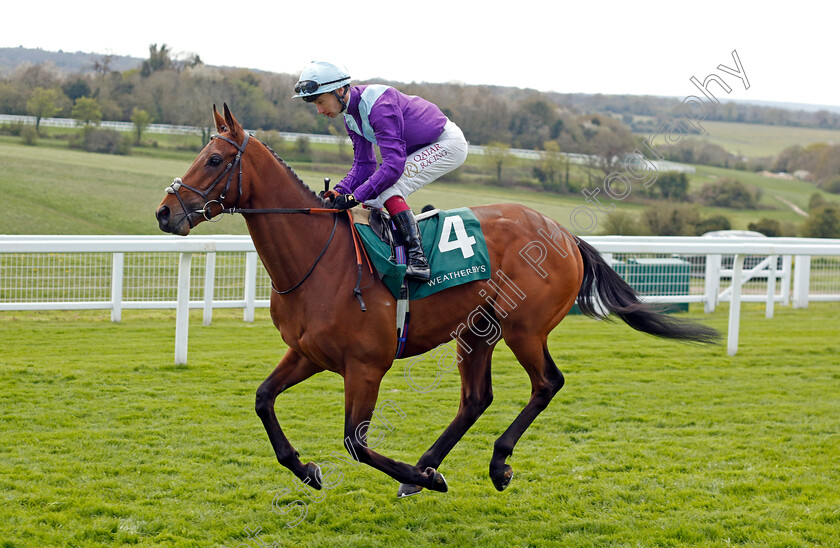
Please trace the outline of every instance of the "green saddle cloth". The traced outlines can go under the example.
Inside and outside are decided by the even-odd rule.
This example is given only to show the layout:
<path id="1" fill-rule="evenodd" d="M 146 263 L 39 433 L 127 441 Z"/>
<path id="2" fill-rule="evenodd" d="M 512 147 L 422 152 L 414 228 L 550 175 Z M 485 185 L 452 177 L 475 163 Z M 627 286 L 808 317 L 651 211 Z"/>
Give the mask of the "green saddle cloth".
<path id="1" fill-rule="evenodd" d="M 460 208 L 441 212 L 419 222 L 423 248 L 431 268 L 431 280 L 425 283 L 408 280 L 410 300 L 423 298 L 448 288 L 473 281 L 487 279 L 491 277 L 488 251 L 479 221 L 469 208 Z M 406 265 L 399 265 L 391 260 L 391 248 L 381 240 L 367 224 L 356 223 L 356 227 L 362 239 L 371 261 L 392 294 L 397 298 L 405 275 Z"/>

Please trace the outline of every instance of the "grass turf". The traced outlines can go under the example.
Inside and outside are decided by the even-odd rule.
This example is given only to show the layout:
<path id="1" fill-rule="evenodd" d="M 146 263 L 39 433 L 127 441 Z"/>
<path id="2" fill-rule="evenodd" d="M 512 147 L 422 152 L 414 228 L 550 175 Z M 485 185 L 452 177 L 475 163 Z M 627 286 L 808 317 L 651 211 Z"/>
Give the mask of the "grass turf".
<path id="1" fill-rule="evenodd" d="M 494 403 L 441 466 L 451 490 L 396 500 L 397 483 L 375 470 L 348 462 L 342 446 L 343 392 L 339 376 L 323 373 L 278 397 L 279 421 L 304 461 L 324 462 L 334 487 L 317 493 L 306 489 L 277 463 L 253 407 L 254 391 L 285 350 L 264 309 L 253 324 L 242 323 L 240 310 L 218 311 L 208 328 L 193 315 L 189 365 L 173 366 L 174 312 L 125 311 L 122 324 L 111 323 L 104 312 L 19 312 L 0 315 L 0 340 L 4 341 L 0 372 L 0 477 L 3 513 L 0 546 L 108 546 L 119 544 L 170 546 L 255 545 L 253 530 L 266 544 L 313 546 L 481 545 L 502 546 L 722 546 L 732 544 L 771 546 L 840 545 L 840 475 L 835 462 L 840 450 L 839 306 L 813 303 L 808 309 L 777 308 L 775 320 L 763 319 L 763 305 L 744 304 L 739 354 L 728 358 L 723 347 L 699 348 L 651 338 L 622 325 L 569 316 L 551 335 L 550 350 L 568 383 L 520 441 L 510 460 L 516 474 L 508 490 L 497 494 L 486 475 L 493 442 L 528 400 L 527 376 L 502 343 L 494 356 Z M 452 419 L 458 405 L 458 374 L 444 373 L 436 389 L 420 395 L 403 378 L 404 359 L 387 374 L 380 393 L 406 415 L 391 413 L 378 450 L 394 458 L 414 462 Z M 412 367 L 413 382 L 425 385 L 436 373 L 432 359 Z M 712 316 L 691 312 L 690 316 L 724 330 L 728 312 L 723 306 Z"/>

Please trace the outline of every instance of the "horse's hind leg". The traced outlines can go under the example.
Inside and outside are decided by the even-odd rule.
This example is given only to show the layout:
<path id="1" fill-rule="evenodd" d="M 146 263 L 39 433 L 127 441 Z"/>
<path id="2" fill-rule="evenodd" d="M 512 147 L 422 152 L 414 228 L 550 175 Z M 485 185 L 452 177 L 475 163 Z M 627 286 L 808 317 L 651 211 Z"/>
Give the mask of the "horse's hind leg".
<path id="1" fill-rule="evenodd" d="M 495 343 L 488 345 L 485 339 L 475 336 L 468 332 L 463 334 L 462 341 L 458 347 L 458 364 L 461 381 L 461 396 L 459 410 L 451 423 L 434 443 L 419 459 L 417 466 L 422 470 L 428 467 L 437 469 L 448 454 L 491 403 L 493 399 L 491 379 L 491 360 Z M 419 493 L 423 488 L 417 485 L 401 484 L 397 496 L 402 497 Z"/>
<path id="2" fill-rule="evenodd" d="M 290 348 L 280 362 L 258 389 L 256 395 L 255 410 L 262 421 L 278 460 L 282 465 L 290 469 L 300 480 L 317 489 L 321 489 L 321 474 L 317 465 L 311 462 L 305 465 L 300 460 L 298 454 L 288 440 L 282 430 L 277 419 L 274 407 L 276 398 L 279 393 L 321 371 L 320 367 Z"/>
<path id="3" fill-rule="evenodd" d="M 509 427 L 496 441 L 489 468 L 490 477 L 497 490 L 502 491 L 507 487 L 513 475 L 512 468 L 504 461 L 512 454 L 515 444 L 537 416 L 545 409 L 553 397 L 564 385 L 564 377 L 554 363 L 547 350 L 546 337 L 541 338 L 520 330 L 516 333 L 508 333 L 504 336 L 506 342 L 528 374 L 532 385 L 531 395 L 528 403 Z"/>

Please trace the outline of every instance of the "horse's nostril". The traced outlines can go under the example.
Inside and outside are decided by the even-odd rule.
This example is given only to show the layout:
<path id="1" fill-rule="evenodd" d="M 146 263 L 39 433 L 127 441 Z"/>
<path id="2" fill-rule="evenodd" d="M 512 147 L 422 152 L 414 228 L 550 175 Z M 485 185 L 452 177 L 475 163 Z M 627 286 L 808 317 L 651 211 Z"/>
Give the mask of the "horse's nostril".
<path id="1" fill-rule="evenodd" d="M 168 206 L 162 206 L 156 211 L 156 216 L 158 220 L 160 225 L 164 225 L 168 223 L 170 215 L 170 212 Z"/>

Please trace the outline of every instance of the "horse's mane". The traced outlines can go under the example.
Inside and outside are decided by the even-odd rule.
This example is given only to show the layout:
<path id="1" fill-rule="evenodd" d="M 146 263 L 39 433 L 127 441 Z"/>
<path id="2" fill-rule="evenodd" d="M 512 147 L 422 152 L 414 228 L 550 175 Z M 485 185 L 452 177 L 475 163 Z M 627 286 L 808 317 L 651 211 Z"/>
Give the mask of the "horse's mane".
<path id="1" fill-rule="evenodd" d="M 285 161 L 266 143 L 254 137 L 252 137 L 262 144 L 273 156 L 280 165 L 283 168 L 290 174 L 291 178 L 299 184 L 304 190 L 308 191 L 320 202 L 321 206 L 326 208 L 331 207 L 329 203 L 316 193 L 307 185 L 303 181 L 296 173 L 292 167 Z"/>

